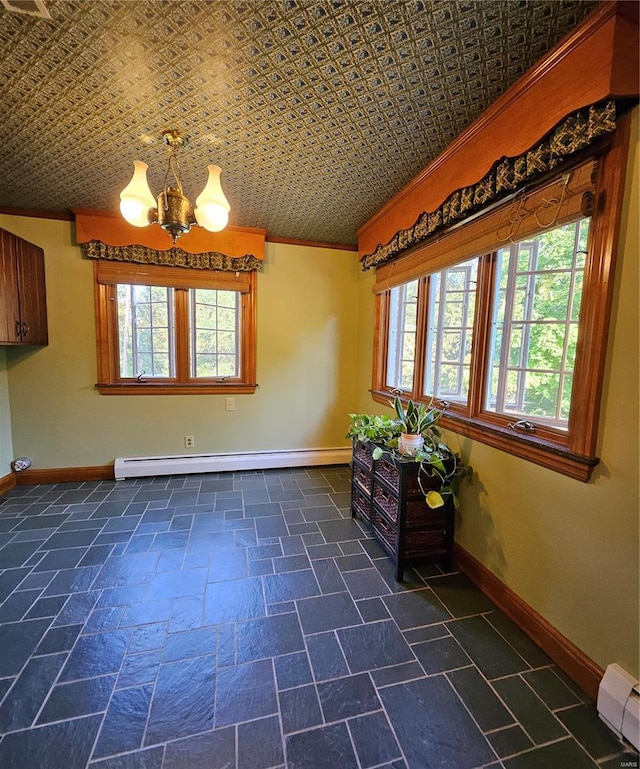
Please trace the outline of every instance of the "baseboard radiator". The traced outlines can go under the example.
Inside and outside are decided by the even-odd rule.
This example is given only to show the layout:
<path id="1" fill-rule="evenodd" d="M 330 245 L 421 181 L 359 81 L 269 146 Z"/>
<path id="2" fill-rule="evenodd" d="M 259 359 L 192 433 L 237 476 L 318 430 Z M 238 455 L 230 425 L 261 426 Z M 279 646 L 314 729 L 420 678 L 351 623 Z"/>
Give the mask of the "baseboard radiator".
<path id="1" fill-rule="evenodd" d="M 227 453 L 121 458 L 116 459 L 114 465 L 115 480 L 139 477 L 232 471 L 255 470 L 339 464 L 347 464 L 351 457 L 351 447 L 333 448 L 275 451 L 262 451 L 242 453 Z"/>
<path id="2" fill-rule="evenodd" d="M 608 665 L 599 687 L 597 703 L 597 709 L 601 718 L 618 737 L 627 739 L 636 749 L 640 751 L 640 681 L 616 663 Z M 631 762 L 627 764 L 623 761 L 620 766 L 634 766 Z"/>

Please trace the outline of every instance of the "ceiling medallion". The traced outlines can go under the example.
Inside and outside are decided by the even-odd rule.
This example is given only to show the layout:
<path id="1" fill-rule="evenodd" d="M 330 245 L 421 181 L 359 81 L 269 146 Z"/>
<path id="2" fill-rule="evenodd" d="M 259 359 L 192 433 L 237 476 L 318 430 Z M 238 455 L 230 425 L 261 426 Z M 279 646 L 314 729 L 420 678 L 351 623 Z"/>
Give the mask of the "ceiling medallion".
<path id="1" fill-rule="evenodd" d="M 155 198 L 149 187 L 147 179 L 148 164 L 138 160 L 134 162 L 134 173 L 130 182 L 120 193 L 120 210 L 126 221 L 134 226 L 141 227 L 156 223 L 169 232 L 174 244 L 181 235 L 189 232 L 194 223 L 212 232 L 218 232 L 225 228 L 228 222 L 230 206 L 222 190 L 220 182 L 221 167 L 214 165 L 208 165 L 208 181 L 196 201 L 194 209 L 183 191 L 178 156 L 178 151 L 188 144 L 188 138 L 179 130 L 171 129 L 165 131 L 162 138 L 169 148 L 169 155 L 162 192 Z"/>

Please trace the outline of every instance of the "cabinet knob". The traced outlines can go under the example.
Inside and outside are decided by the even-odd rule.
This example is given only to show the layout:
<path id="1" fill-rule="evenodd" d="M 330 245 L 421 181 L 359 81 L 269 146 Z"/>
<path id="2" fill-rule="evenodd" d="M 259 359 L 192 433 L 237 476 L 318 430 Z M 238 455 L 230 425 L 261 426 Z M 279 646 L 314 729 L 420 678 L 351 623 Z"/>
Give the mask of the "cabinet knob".
<path id="1" fill-rule="evenodd" d="M 17 337 L 21 338 L 22 336 L 22 325 L 20 321 L 16 319 L 15 326 L 15 332 Z"/>
<path id="2" fill-rule="evenodd" d="M 25 337 L 28 335 L 29 331 L 29 326 L 27 322 L 22 322 L 22 336 Z"/>

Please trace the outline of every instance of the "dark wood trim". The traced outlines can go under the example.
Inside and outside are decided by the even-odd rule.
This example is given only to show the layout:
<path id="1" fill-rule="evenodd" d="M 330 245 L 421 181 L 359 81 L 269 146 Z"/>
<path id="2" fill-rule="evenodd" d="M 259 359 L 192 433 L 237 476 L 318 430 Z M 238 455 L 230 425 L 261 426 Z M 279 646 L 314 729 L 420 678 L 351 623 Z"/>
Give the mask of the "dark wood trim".
<path id="1" fill-rule="evenodd" d="M 478 275 L 478 290 L 472 352 L 472 368 L 467 407 L 452 406 L 443 417 L 441 425 L 447 429 L 585 483 L 591 479 L 594 468 L 598 465 L 597 442 L 602 390 L 612 301 L 614 271 L 623 205 L 631 126 L 629 114 L 621 118 L 617 128 L 604 147 L 606 151 L 579 169 L 595 182 L 596 209 L 591 225 L 574 371 L 574 384 L 567 432 L 537 423 L 534 435 L 510 429 L 510 416 L 489 411 L 483 407 L 489 363 L 489 339 L 494 269 L 489 262 L 496 247 L 497 234 L 488 229 L 482 231 L 482 220 L 469 224 L 466 237 L 479 243 L 486 232 L 491 240 L 482 244 L 488 255 L 481 259 Z M 371 393 L 374 401 L 387 405 L 389 395 L 381 375 L 385 361 L 389 319 L 378 314 L 388 312 L 388 303 L 375 301 L 374 335 L 385 330 L 385 337 L 376 340 Z M 421 391 L 424 374 L 423 359 L 417 356 L 412 397 L 419 400 L 429 400 Z M 420 324 L 416 339 L 419 350 L 424 343 L 424 329 Z M 433 264 L 433 272 L 443 269 L 443 264 Z M 391 289 L 384 287 L 383 296 L 389 295 Z M 406 280 L 415 279 L 410 271 Z M 386 286 L 384 277 L 379 285 Z M 399 270 L 393 280 L 399 279 Z"/>
<path id="2" fill-rule="evenodd" d="M 589 481 L 595 467 L 599 462 L 598 457 L 584 456 L 571 452 L 563 445 L 523 433 L 519 433 L 489 421 L 483 421 L 454 410 L 455 404 L 442 416 L 440 426 L 457 434 L 470 438 L 574 479 L 585 483 Z M 372 399 L 377 403 L 388 406 L 391 393 L 382 389 L 370 389 Z"/>
<path id="3" fill-rule="evenodd" d="M 636 96 L 638 92 L 637 62 L 638 34 L 637 26 L 620 17 L 620 9 L 627 4 L 609 1 L 597 5 L 591 15 L 500 97 L 438 156 L 357 230 L 360 256 L 372 253 L 380 243 L 387 243 L 398 231 L 411 227 L 423 211 L 434 211 L 454 190 L 478 182 L 501 156 L 515 157 L 528 149 L 571 112 L 610 97 Z M 536 114 L 536 121 L 523 122 L 520 117 L 530 111 Z"/>
<path id="4" fill-rule="evenodd" d="M 593 228 L 589 235 L 588 255 L 584 278 L 584 285 L 574 371 L 574 381 L 581 384 L 572 399 L 569 427 L 569 448 L 577 454 L 595 455 L 597 448 L 597 437 L 613 295 L 614 277 L 623 207 L 631 131 L 631 118 L 628 113 L 618 123 L 611 148 L 599 161 L 595 171 L 597 212 L 592 220 Z"/>
<path id="5" fill-rule="evenodd" d="M 16 475 L 13 471 L 4 477 L 0 477 L 0 496 L 7 492 L 12 488 L 16 486 Z"/>
<path id="6" fill-rule="evenodd" d="M 101 264 L 97 259 L 94 263 L 94 290 L 98 375 L 99 381 L 94 388 L 102 395 L 154 395 L 253 394 L 258 386 L 256 380 L 257 272 L 252 270 L 243 277 L 244 286 L 241 295 L 241 372 L 238 378 L 227 381 L 215 379 L 192 379 L 189 374 L 188 305 L 186 293 L 190 280 L 175 289 L 174 306 L 176 329 L 176 356 L 177 366 L 175 379 L 157 379 L 137 381 L 131 378 L 119 377 L 117 299 L 115 284 L 101 282 Z M 127 282 L 126 273 L 129 269 L 132 275 L 138 272 L 140 266 L 133 263 L 122 263 L 122 282 Z M 174 285 L 169 271 L 169 279 L 164 283 L 153 284 L 170 286 Z M 172 270 L 165 267 L 152 267 L 156 270 Z M 197 276 L 193 287 L 199 287 Z M 181 268 L 175 268 L 180 272 L 186 272 Z"/>
<path id="7" fill-rule="evenodd" d="M 54 483 L 76 482 L 106 480 L 115 480 L 113 464 L 99 466 L 58 468 L 29 469 L 16 474 L 16 485 L 20 486 L 27 485 L 34 485 Z"/>
<path id="8" fill-rule="evenodd" d="M 0 207 L 0 214 L 14 216 L 46 219 L 67 221 L 74 222 L 74 215 L 69 212 L 62 212 L 42 211 L 34 209 L 29 209 L 5 207 Z"/>
<path id="9" fill-rule="evenodd" d="M 460 414 L 448 413 L 441 419 L 441 426 L 463 436 L 468 437 L 567 476 L 586 483 L 591 477 L 594 467 L 600 462 L 597 456 L 585 456 L 572 452 L 560 443 L 556 443 L 539 437 L 517 432 L 507 427 Z"/>
<path id="10" fill-rule="evenodd" d="M 458 544 L 454 543 L 454 564 L 486 595 L 577 684 L 594 702 L 597 698 L 598 687 L 604 673 L 603 669 L 598 665 L 493 574 L 490 570 Z"/>
<path id="11" fill-rule="evenodd" d="M 110 384 L 100 383 L 95 385 L 95 389 L 102 395 L 200 395 L 233 394 L 239 395 L 254 394 L 258 384 L 239 383 L 235 384 L 230 382 L 222 383 L 213 383 L 208 385 L 200 383 L 178 383 L 174 384 L 145 382 L 143 383 L 116 383 Z"/>
<path id="12" fill-rule="evenodd" d="M 290 245 L 295 245 L 328 249 L 344 250 L 356 252 L 358 251 L 358 246 L 356 245 L 314 241 L 271 236 L 267 236 L 265 242 L 270 243 L 278 243 Z"/>

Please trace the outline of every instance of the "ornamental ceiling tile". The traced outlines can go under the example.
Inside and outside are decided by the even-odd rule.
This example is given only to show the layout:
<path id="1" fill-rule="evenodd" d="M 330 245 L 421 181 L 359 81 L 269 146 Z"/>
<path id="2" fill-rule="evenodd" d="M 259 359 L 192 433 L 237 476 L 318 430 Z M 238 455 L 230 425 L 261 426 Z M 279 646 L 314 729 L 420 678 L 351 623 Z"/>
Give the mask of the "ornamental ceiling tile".
<path id="1" fill-rule="evenodd" d="M 166 149 L 160 138 L 165 128 L 181 128 L 190 138 L 180 158 L 185 192 L 193 201 L 206 181 L 206 165 L 215 162 L 223 168 L 222 184 L 231 205 L 231 224 L 267 228 L 271 236 L 355 244 L 357 229 L 595 7 L 593 2 L 571 0 L 278 0 L 45 0 L 50 20 L 0 10 L 0 56 L 4 146 L 0 161 L 0 206 L 62 213 L 72 208 L 118 209 L 119 192 L 130 180 L 134 158 L 148 162 L 151 188 L 160 191 L 166 166 Z"/>

